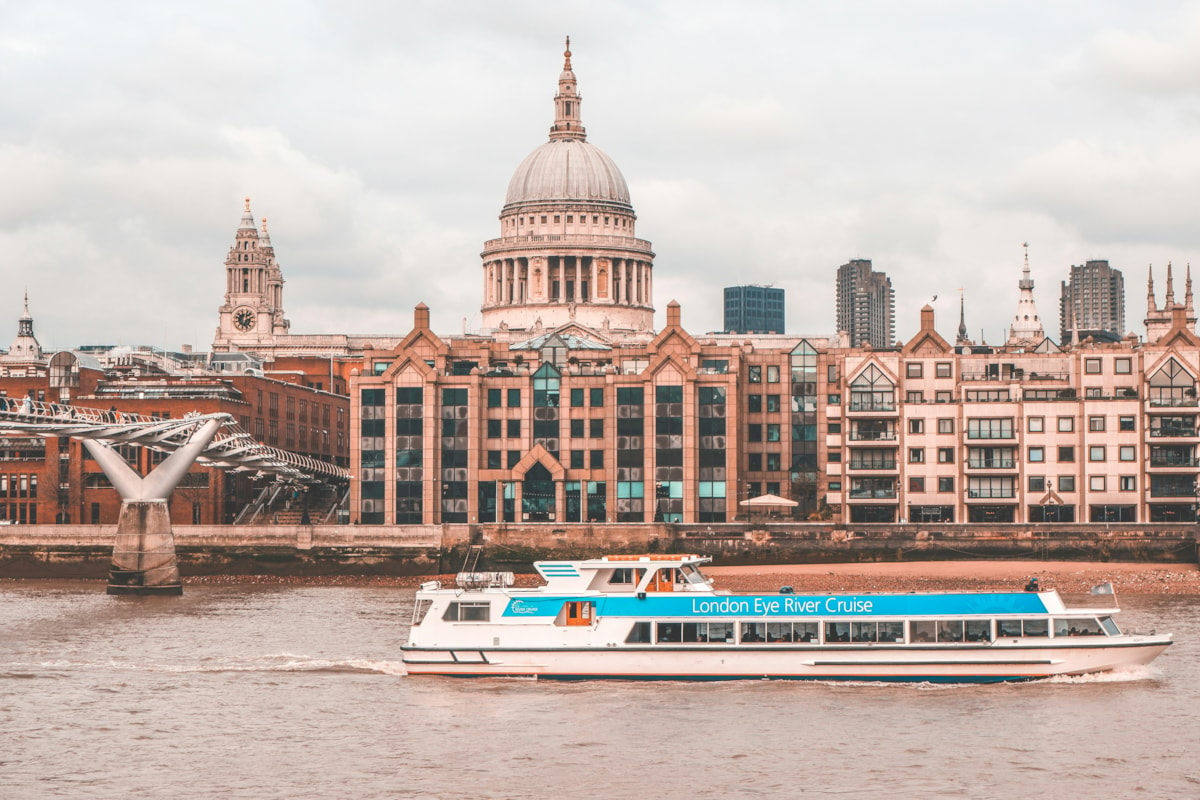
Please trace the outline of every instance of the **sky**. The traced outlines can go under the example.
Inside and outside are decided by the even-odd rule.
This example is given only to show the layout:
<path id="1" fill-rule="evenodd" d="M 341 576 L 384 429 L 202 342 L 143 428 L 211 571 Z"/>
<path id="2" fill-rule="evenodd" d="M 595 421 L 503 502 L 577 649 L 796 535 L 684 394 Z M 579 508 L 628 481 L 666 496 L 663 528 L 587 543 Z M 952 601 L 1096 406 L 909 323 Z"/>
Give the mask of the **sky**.
<path id="1" fill-rule="evenodd" d="M 916 334 L 921 306 L 932 302 L 941 334 L 954 338 L 961 290 L 971 338 L 1001 342 L 1016 310 L 1025 242 L 1044 328 L 1057 340 L 1059 286 L 1073 264 L 1103 258 L 1125 273 L 1127 329 L 1142 334 L 1147 270 L 1153 265 L 1161 304 L 1167 262 L 1181 272 L 1200 250 L 1200 2 L 1056 1 L 769 2 L 714 0 L 384 2 L 300 0 L 0 3 L 0 348 L 14 337 L 26 289 L 38 339 L 48 350 L 96 343 L 210 348 L 224 291 L 224 262 L 248 195 L 256 218 L 266 217 L 285 283 L 283 302 L 293 333 L 405 334 L 420 301 L 430 306 L 434 330 L 447 335 L 480 329 L 483 241 L 497 236 L 507 183 L 523 157 L 547 140 L 565 36 L 569 34 L 589 140 L 616 161 L 629 185 L 640 237 L 654 243 L 656 326 L 671 299 L 681 303 L 684 327 L 697 334 L 722 329 L 722 287 L 755 282 L 785 288 L 788 334 L 833 334 L 836 267 L 852 258 L 870 258 L 894 283 L 898 339 Z"/>

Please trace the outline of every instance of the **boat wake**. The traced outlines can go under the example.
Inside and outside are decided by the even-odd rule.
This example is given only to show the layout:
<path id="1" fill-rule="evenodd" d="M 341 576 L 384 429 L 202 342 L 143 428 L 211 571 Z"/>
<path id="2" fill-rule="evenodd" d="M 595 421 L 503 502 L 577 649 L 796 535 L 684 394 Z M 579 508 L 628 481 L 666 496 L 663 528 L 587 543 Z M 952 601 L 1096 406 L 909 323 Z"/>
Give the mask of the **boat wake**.
<path id="1" fill-rule="evenodd" d="M 1045 683 L 1085 684 L 1096 683 L 1117 683 L 1132 682 L 1159 679 L 1162 675 L 1160 670 L 1150 665 L 1133 666 L 1105 672 L 1070 676 L 1054 676 L 1038 682 Z"/>
<path id="2" fill-rule="evenodd" d="M 400 675 L 407 674 L 401 662 L 388 660 L 348 659 L 325 659 L 287 653 L 254 657 L 216 660 L 209 663 L 187 663 L 177 664 L 163 663 L 137 664 L 117 661 L 99 662 L 81 662 L 59 661 L 20 665 L 10 665 L 15 671 L 8 674 L 34 678 L 39 670 L 57 672 L 99 669 L 138 672 L 192 674 L 300 672 L 305 673 L 322 673 Z"/>

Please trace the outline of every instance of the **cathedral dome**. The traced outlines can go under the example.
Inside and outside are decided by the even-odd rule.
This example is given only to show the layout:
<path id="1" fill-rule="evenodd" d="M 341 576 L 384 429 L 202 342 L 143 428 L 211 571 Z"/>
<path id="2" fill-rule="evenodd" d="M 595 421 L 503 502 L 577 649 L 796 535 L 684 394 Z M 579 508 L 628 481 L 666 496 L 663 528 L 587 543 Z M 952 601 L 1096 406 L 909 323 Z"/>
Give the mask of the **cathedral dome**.
<path id="1" fill-rule="evenodd" d="M 630 207 L 630 195 L 625 179 L 612 159 L 598 148 L 583 139 L 553 139 L 539 147 L 523 160 L 514 173 L 508 187 L 505 203 L 506 207 L 530 202 L 571 201 L 610 203 Z"/>

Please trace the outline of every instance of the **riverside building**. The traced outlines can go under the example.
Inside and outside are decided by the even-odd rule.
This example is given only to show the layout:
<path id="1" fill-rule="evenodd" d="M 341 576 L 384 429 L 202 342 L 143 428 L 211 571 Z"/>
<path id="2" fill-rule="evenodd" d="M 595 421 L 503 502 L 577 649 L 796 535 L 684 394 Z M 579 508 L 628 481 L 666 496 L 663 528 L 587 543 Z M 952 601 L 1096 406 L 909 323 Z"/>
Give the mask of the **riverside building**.
<path id="1" fill-rule="evenodd" d="M 932 307 L 921 309 L 919 330 L 903 344 L 890 345 L 891 285 L 879 282 L 881 344 L 867 337 L 689 333 L 678 303 L 667 304 L 665 328 L 651 330 L 653 267 L 650 241 L 634 238 L 634 210 L 619 169 L 584 137 L 577 83 L 568 52 L 560 79 L 551 136 L 514 172 L 501 213 L 501 236 L 483 246 L 483 316 L 493 328 L 479 335 L 439 336 L 429 328 L 429 308 L 416 306 L 413 328 L 391 348 L 364 351 L 362 367 L 351 378 L 352 469 L 351 517 L 365 525 L 505 522 L 718 523 L 744 518 L 741 501 L 771 493 L 797 503 L 784 517 L 859 522 L 1039 523 L 1173 521 L 1196 519 L 1197 380 L 1200 352 L 1191 302 L 1156 305 L 1150 285 L 1146 340 L 1084 341 L 1066 350 L 1045 337 L 1033 300 L 1034 287 L 1026 259 L 1011 334 L 1003 346 L 974 345 L 962 322 L 954 345 L 937 334 Z M 840 272 L 874 275 L 868 262 L 850 262 Z"/>

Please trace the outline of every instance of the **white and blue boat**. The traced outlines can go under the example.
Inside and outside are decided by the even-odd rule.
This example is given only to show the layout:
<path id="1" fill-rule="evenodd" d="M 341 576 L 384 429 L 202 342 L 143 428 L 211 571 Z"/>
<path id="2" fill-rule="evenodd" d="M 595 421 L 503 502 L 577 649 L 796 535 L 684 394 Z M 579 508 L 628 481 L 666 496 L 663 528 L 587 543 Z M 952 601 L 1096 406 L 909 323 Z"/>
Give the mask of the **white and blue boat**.
<path id="1" fill-rule="evenodd" d="M 545 586 L 514 589 L 512 573 L 461 573 L 452 588 L 428 581 L 417 592 L 409 640 L 401 652 L 409 675 L 532 677 L 551 679 L 780 679 L 947 682 L 1015 681 L 1128 669 L 1148 664 L 1172 643 L 1171 635 L 1122 633 L 1113 619 L 1119 608 L 1067 607 L 1056 591 L 801 595 L 786 589 L 771 595 L 740 595 L 716 590 L 699 568 L 711 559 L 692 555 L 643 555 L 535 563 Z"/>

